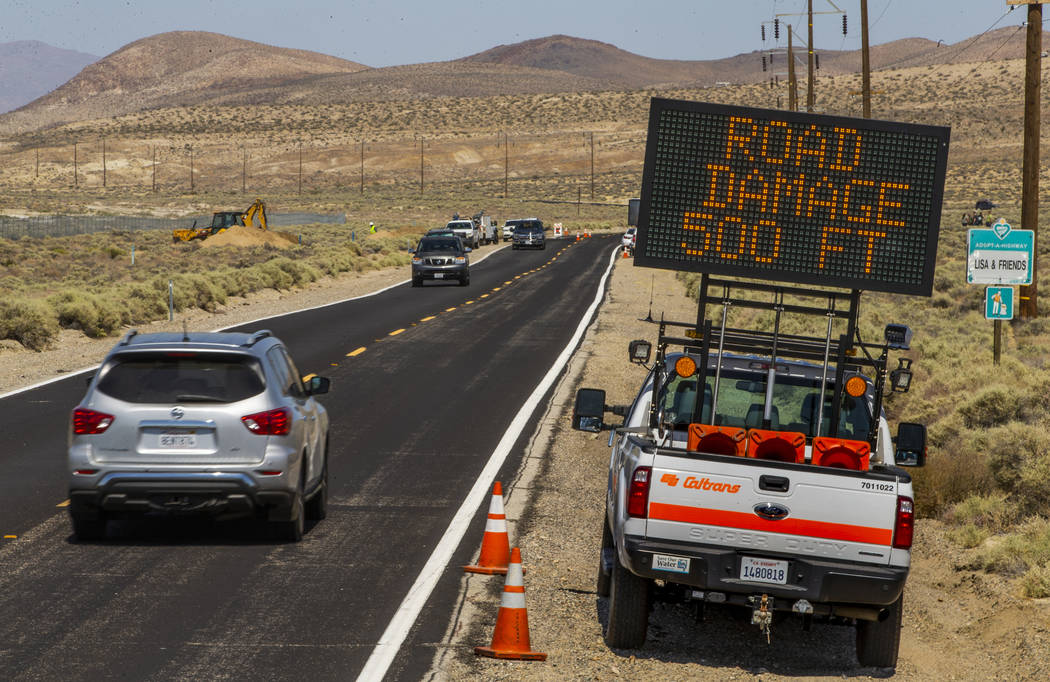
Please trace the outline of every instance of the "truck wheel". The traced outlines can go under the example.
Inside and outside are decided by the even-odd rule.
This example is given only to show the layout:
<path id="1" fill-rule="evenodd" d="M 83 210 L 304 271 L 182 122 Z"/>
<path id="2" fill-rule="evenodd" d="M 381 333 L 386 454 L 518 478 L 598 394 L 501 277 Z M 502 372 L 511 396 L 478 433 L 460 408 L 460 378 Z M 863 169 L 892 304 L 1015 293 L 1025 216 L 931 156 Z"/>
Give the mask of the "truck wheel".
<path id="1" fill-rule="evenodd" d="M 96 541 L 105 539 L 107 520 L 101 510 L 96 517 L 89 518 L 79 514 L 71 514 L 71 520 L 74 534 L 78 541 Z"/>
<path id="2" fill-rule="evenodd" d="M 611 554 L 612 561 L 616 561 L 615 552 L 615 547 L 613 542 L 612 535 L 607 522 L 603 517 L 603 529 L 601 547 L 599 557 L 596 585 L 596 592 L 599 597 L 608 597 L 610 593 L 611 573 L 605 570 L 606 558 L 607 553 Z"/>
<path id="3" fill-rule="evenodd" d="M 327 456 L 326 454 L 321 482 L 313 497 L 307 502 L 304 509 L 306 517 L 312 520 L 322 520 L 326 518 L 327 512 L 328 478 Z"/>
<path id="4" fill-rule="evenodd" d="M 647 632 L 649 607 L 649 581 L 635 575 L 626 569 L 616 560 L 613 564 L 610 589 L 609 620 L 604 642 L 611 648 L 628 649 L 640 648 L 644 644 Z"/>
<path id="5" fill-rule="evenodd" d="M 856 624 L 856 650 L 858 661 L 862 667 L 895 668 L 898 656 L 903 606 L 903 593 L 884 613 L 884 619 L 877 621 L 858 620 Z"/>

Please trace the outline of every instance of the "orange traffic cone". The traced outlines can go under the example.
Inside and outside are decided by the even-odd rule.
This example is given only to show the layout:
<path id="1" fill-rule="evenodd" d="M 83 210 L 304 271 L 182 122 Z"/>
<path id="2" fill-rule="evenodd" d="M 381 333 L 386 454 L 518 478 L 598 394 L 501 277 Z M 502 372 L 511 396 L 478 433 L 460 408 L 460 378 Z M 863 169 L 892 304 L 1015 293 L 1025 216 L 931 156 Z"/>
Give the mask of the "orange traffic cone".
<path id="1" fill-rule="evenodd" d="M 547 657 L 546 653 L 535 652 L 531 650 L 524 590 L 520 550 L 516 547 L 512 550 L 510 563 L 498 613 L 491 646 L 474 648 L 476 655 L 505 659 L 545 661 Z"/>
<path id="2" fill-rule="evenodd" d="M 478 573 L 491 575 L 507 573 L 510 554 L 509 540 L 503 503 L 501 482 L 495 481 L 481 549 L 477 564 L 462 567 L 465 572 Z"/>
<path id="3" fill-rule="evenodd" d="M 625 259 L 630 257 L 630 254 L 628 249 L 624 248 L 623 250 L 622 248 L 622 258 L 626 258 Z"/>

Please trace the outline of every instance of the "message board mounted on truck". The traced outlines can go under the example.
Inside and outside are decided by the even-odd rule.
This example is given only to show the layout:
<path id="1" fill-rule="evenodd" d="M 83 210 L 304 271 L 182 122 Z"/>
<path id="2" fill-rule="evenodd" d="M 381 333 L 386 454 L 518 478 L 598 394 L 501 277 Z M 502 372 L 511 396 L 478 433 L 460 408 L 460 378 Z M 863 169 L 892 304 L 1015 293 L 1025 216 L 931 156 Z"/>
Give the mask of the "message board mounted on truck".
<path id="1" fill-rule="evenodd" d="M 652 99 L 635 256 L 635 265 L 864 290 L 931 295 L 949 137 L 948 128 L 661 99 Z"/>
<path id="2" fill-rule="evenodd" d="M 774 619 L 789 614 L 854 626 L 858 661 L 864 666 L 894 667 L 897 658 L 914 520 L 912 481 L 905 467 L 923 466 L 926 454 L 925 426 L 902 419 L 894 438 L 882 405 L 885 391 L 907 391 L 911 383 L 910 328 L 901 322 L 886 325 L 881 339 L 861 339 L 859 319 L 862 289 L 928 296 L 932 286 L 948 138 L 948 129 L 653 99 L 644 174 L 635 265 L 700 272 L 697 318 L 689 321 L 660 320 L 656 342 L 632 341 L 628 358 L 650 370 L 631 405 L 607 406 L 601 389 L 579 389 L 573 415 L 573 428 L 589 431 L 613 430 L 597 592 L 610 598 L 606 643 L 618 649 L 644 645 L 653 598 L 744 607 L 770 642 Z M 745 309 L 766 317 L 760 325 L 741 326 Z M 624 417 L 622 426 L 606 426 L 606 412 Z M 902 353 L 891 370 L 890 353 Z"/>

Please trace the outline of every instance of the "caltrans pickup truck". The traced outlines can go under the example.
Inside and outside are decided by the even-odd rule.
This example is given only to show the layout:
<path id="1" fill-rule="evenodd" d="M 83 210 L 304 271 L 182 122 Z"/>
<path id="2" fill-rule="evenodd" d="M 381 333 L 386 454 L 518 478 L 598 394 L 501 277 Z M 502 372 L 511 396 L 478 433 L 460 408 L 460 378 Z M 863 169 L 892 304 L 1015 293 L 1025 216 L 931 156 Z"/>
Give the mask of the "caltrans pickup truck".
<path id="1" fill-rule="evenodd" d="M 911 376 L 909 359 L 887 371 L 889 352 L 907 349 L 911 333 L 904 325 L 889 325 L 879 343 L 862 342 L 856 325 L 860 292 L 842 293 L 714 279 L 704 275 L 700 292 L 700 311 L 697 322 L 660 322 L 654 362 L 649 366 L 652 348 L 646 341 L 631 342 L 630 359 L 651 368 L 631 406 L 605 406 L 605 391 L 582 388 L 577 395 L 572 424 L 579 430 L 601 431 L 608 411 L 625 417 L 622 426 L 612 427 L 606 507 L 598 575 L 598 594 L 610 598 L 606 643 L 615 648 L 637 648 L 644 644 L 653 599 L 726 604 L 749 610 L 765 641 L 770 640 L 774 623 L 793 614 L 807 626 L 814 618 L 855 626 L 857 657 L 863 666 L 891 667 L 896 664 L 901 624 L 903 589 L 908 576 L 914 519 L 912 481 L 904 467 L 924 464 L 926 435 L 923 425 L 903 422 L 893 438 L 882 407 L 884 390 L 907 390 Z M 731 306 L 765 309 L 773 319 L 773 332 L 730 329 L 725 320 Z M 782 317 L 807 314 L 828 319 L 824 337 L 781 334 Z M 722 305 L 721 325 L 703 318 L 706 305 Z"/>

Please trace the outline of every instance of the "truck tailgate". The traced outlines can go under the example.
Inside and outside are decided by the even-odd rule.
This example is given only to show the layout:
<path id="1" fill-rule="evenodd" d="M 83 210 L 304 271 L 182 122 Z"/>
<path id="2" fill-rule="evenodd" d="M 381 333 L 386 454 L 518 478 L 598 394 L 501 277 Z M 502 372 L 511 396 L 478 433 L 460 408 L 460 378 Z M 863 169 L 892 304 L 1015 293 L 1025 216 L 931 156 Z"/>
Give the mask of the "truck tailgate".
<path id="1" fill-rule="evenodd" d="M 792 554 L 884 565 L 890 561 L 897 506 L 898 479 L 890 472 L 861 472 L 802 464 L 790 464 L 737 457 L 698 455 L 683 457 L 661 450 L 654 456 L 645 536 L 649 538 L 731 547 L 754 552 Z"/>

